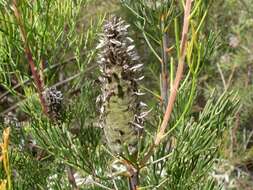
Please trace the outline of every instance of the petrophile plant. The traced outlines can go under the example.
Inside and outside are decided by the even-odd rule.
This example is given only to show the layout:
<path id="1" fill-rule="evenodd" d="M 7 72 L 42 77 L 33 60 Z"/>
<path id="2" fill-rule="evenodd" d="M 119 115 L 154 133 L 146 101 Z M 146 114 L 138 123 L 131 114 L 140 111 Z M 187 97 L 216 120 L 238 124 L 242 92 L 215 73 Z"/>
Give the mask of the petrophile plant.
<path id="1" fill-rule="evenodd" d="M 119 1 L 118 9 L 105 16 L 89 15 L 89 9 L 96 7 L 97 1 L 87 1 L 83 0 L 71 1 L 66 0 L 60 1 L 14 1 L 1 1 L 0 30 L 0 60 L 1 81 L 0 98 L 5 103 L 1 106 L 3 119 L 1 128 L 5 135 L 8 131 L 8 142 L 3 139 L 2 155 L 9 155 L 3 158 L 1 174 L 1 186 L 6 189 L 105 189 L 109 190 L 172 189 L 204 189 L 209 190 L 218 188 L 212 176 L 213 166 L 218 154 L 223 134 L 228 128 L 238 101 L 234 93 L 226 91 L 217 98 L 213 90 L 209 99 L 198 111 L 194 109 L 198 83 L 202 69 L 211 57 L 215 46 L 215 34 L 205 29 L 205 22 L 211 2 L 199 0 L 192 1 L 162 0 L 157 1 L 139 0 L 125 0 Z"/>
<path id="2" fill-rule="evenodd" d="M 139 58 L 133 44 L 133 40 L 128 36 L 127 29 L 130 25 L 126 25 L 122 19 L 117 17 L 113 17 L 104 25 L 104 33 L 97 48 L 101 48 L 101 53 L 98 59 L 101 72 L 100 83 L 101 81 L 101 90 L 102 94 L 98 97 L 102 104 L 100 109 L 101 115 L 101 119 L 100 124 L 103 129 L 108 143 L 113 152 L 118 153 L 122 153 L 125 145 L 126 146 L 127 152 L 131 154 L 137 151 L 137 144 L 143 130 L 143 119 L 146 113 L 141 113 L 141 106 L 145 106 L 145 104 L 141 102 L 141 98 L 138 98 L 141 94 L 138 87 L 138 81 L 144 77 L 138 75 L 138 71 L 140 71 L 143 64 L 139 63 Z"/>

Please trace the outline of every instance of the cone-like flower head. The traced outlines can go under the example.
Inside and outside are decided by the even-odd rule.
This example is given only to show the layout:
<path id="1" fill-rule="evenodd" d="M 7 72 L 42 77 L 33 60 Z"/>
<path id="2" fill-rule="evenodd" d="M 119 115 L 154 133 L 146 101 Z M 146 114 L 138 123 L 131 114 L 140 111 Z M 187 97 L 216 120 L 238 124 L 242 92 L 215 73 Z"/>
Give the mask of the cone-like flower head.
<path id="1" fill-rule="evenodd" d="M 137 55 L 133 41 L 128 35 L 127 30 L 129 26 L 119 17 L 113 17 L 107 21 L 104 26 L 104 30 L 99 43 L 97 47 L 100 51 L 98 60 L 100 67 L 101 75 L 99 79 L 101 83 L 101 94 L 98 98 L 98 102 L 100 103 L 100 122 L 105 134 L 109 148 L 115 153 L 122 154 L 125 146 L 131 154 L 135 152 L 137 143 L 143 128 L 143 120 L 144 114 L 141 113 L 141 109 L 144 104 L 140 102 L 141 97 L 139 97 L 141 94 L 138 89 L 138 81 L 144 78 L 139 75 L 142 65 L 139 61 L 139 56 Z"/>
<path id="2" fill-rule="evenodd" d="M 47 88 L 43 93 L 43 95 L 45 99 L 47 105 L 48 111 L 48 116 L 54 120 L 58 120 L 59 119 L 62 106 L 63 97 L 62 93 L 55 88 L 53 87 L 49 88 Z"/>

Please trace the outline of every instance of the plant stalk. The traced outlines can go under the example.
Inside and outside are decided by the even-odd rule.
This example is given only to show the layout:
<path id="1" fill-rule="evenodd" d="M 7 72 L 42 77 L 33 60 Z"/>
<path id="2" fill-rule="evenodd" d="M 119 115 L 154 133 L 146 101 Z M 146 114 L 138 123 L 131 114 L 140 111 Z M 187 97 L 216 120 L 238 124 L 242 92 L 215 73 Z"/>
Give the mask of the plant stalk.
<path id="1" fill-rule="evenodd" d="M 166 31 L 164 31 L 164 16 L 162 16 L 161 21 L 162 28 L 163 32 L 162 41 L 162 55 L 161 72 L 161 91 L 162 103 L 163 111 L 165 111 L 167 103 L 168 103 L 168 51 L 167 53 L 168 45 L 168 35 Z"/>
<path id="2" fill-rule="evenodd" d="M 38 91 L 40 101 L 43 111 L 46 116 L 48 116 L 48 112 L 47 114 L 48 109 L 46 103 L 46 102 L 43 96 L 44 87 L 43 84 L 44 84 L 43 81 L 40 76 L 37 69 L 36 68 L 28 42 L 27 37 L 24 26 L 22 20 L 21 15 L 17 7 L 17 3 L 16 0 L 13 0 L 13 4 L 14 14 L 16 18 L 20 29 L 22 41 L 24 42 L 24 46 L 26 56 L 31 70 L 32 74 L 36 87 L 37 93 Z"/>
<path id="3" fill-rule="evenodd" d="M 159 132 L 157 134 L 153 144 L 144 158 L 141 163 L 141 166 L 143 166 L 153 154 L 155 148 L 159 145 L 161 141 L 164 137 L 165 131 L 167 127 L 174 105 L 179 87 L 179 85 L 183 75 L 184 66 L 184 62 L 186 54 L 187 38 L 188 31 L 189 27 L 190 16 L 191 6 L 192 0 L 186 0 L 185 8 L 184 12 L 184 16 L 183 29 L 181 38 L 180 51 L 180 56 L 178 61 L 178 65 L 175 79 L 172 88 L 171 86 L 171 91 L 168 102 L 167 106 Z"/>
<path id="4" fill-rule="evenodd" d="M 138 189 L 139 179 L 139 172 L 137 171 L 135 171 L 131 174 L 133 175 L 129 177 L 129 190 L 137 190 Z"/>

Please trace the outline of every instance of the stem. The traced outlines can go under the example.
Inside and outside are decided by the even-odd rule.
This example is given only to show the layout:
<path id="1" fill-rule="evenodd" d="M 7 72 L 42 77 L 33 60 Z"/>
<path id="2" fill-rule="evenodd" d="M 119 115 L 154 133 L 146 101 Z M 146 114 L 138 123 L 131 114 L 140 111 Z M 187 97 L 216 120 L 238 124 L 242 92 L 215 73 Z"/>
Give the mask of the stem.
<path id="1" fill-rule="evenodd" d="M 153 144 L 144 158 L 141 163 L 142 167 L 144 165 L 153 153 L 156 146 L 157 147 L 161 141 L 164 137 L 165 131 L 169 121 L 174 105 L 176 99 L 177 93 L 179 86 L 183 73 L 185 56 L 186 56 L 186 47 L 187 37 L 189 26 L 190 13 L 191 9 L 191 4 L 192 0 L 186 0 L 186 3 L 184 13 L 183 31 L 182 32 L 180 48 L 180 56 L 178 61 L 178 65 L 175 79 L 173 85 L 171 89 L 171 92 L 167 106 L 159 132 L 157 134 Z"/>
<path id="2" fill-rule="evenodd" d="M 133 172 L 132 176 L 129 177 L 129 190 L 137 190 L 138 189 L 139 177 L 139 173 L 140 172 L 137 171 Z"/>
<path id="3" fill-rule="evenodd" d="M 69 182 L 72 186 L 74 190 L 78 190 L 80 188 L 78 188 L 75 180 L 73 168 L 70 166 L 67 167 L 68 180 Z"/>
<path id="4" fill-rule="evenodd" d="M 128 178 L 129 182 L 129 190 L 136 190 L 138 189 L 139 179 L 139 169 L 136 169 L 132 164 L 128 163 L 129 162 L 125 160 L 124 163 L 125 161 L 125 166 L 127 167 L 129 174 Z"/>
<path id="5" fill-rule="evenodd" d="M 157 135 L 155 141 L 155 146 L 157 146 L 160 142 L 162 139 L 165 132 L 165 130 L 169 121 L 173 108 L 176 98 L 177 93 L 179 86 L 183 73 L 185 56 L 186 56 L 186 48 L 187 36 L 189 25 L 189 19 L 191 7 L 191 4 L 192 0 L 186 0 L 186 3 L 184 17 L 183 29 L 182 33 L 180 49 L 180 55 L 178 63 L 178 66 L 174 83 L 173 84 L 171 92 L 167 106 L 166 111 L 164 115 L 163 122 L 162 122 L 160 130 Z"/>
<path id="6" fill-rule="evenodd" d="M 24 26 L 22 21 L 21 16 L 17 7 L 17 3 L 16 0 L 13 0 L 13 4 L 14 14 L 17 20 L 21 34 L 22 41 L 24 42 L 25 53 L 31 70 L 32 74 L 36 87 L 37 93 L 38 91 L 40 101 L 43 111 L 46 114 L 44 115 L 48 115 L 47 112 L 48 108 L 47 107 L 46 102 L 42 94 L 44 90 L 43 84 L 44 84 L 42 80 L 36 69 L 35 63 L 32 56 L 31 50 L 30 50 L 28 42 L 27 37 Z"/>
<path id="7" fill-rule="evenodd" d="M 217 67 L 222 80 L 223 85 L 224 89 L 227 89 L 227 84 L 225 80 L 225 78 L 219 64 L 217 62 Z"/>
<path id="8" fill-rule="evenodd" d="M 161 20 L 162 30 L 163 34 L 162 39 L 162 55 L 161 72 L 161 88 L 162 106 L 164 111 L 165 111 L 168 100 L 168 51 L 167 53 L 168 45 L 168 34 L 167 34 L 165 29 L 164 28 L 164 15 L 162 15 Z"/>

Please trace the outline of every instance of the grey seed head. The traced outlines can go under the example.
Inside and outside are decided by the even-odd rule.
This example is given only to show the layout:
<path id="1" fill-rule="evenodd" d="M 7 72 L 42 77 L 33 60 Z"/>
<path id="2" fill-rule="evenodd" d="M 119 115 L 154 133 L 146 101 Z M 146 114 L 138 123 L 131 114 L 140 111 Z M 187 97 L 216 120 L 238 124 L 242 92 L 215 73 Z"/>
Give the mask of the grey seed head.
<path id="1" fill-rule="evenodd" d="M 138 139 L 143 131 L 144 119 L 147 114 L 140 114 L 142 113 L 141 99 L 140 95 L 144 95 L 138 90 L 138 82 L 143 79 L 143 76 L 138 76 L 143 66 L 139 61 L 139 57 L 132 39 L 128 35 L 128 31 L 129 25 L 126 24 L 125 21 L 118 17 L 113 17 L 105 23 L 103 33 L 96 48 L 99 50 L 98 61 L 99 67 L 101 74 L 99 78 L 101 89 L 101 93 L 97 100 L 98 109 L 100 113 L 99 122 L 100 126 L 103 128 L 107 143 L 112 152 L 119 154 L 124 154 L 124 146 L 129 147 L 129 152 L 134 153 L 137 149 Z"/>
<path id="2" fill-rule="evenodd" d="M 54 87 L 49 87 L 51 88 L 47 88 L 43 93 L 43 96 L 46 102 L 48 110 L 48 113 L 50 117 L 57 120 L 58 118 L 59 120 L 60 113 L 62 108 L 63 98 L 63 94 Z"/>

